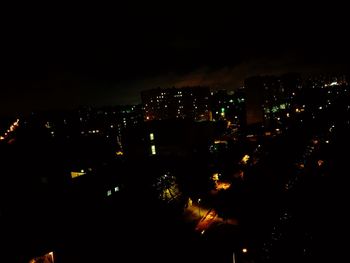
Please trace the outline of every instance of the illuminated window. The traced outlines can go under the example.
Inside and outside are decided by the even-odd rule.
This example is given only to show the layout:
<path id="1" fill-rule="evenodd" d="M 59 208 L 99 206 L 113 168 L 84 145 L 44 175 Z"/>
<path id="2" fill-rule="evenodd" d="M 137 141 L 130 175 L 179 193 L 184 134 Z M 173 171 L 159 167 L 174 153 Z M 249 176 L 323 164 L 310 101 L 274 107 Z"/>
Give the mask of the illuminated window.
<path id="1" fill-rule="evenodd" d="M 270 110 L 274 113 L 275 113 L 280 109 L 276 106 L 275 106 Z"/>
<path id="2" fill-rule="evenodd" d="M 154 139 L 154 134 L 152 133 L 150 133 L 150 140 L 153 141 Z"/>
<path id="3" fill-rule="evenodd" d="M 152 155 L 156 155 L 156 149 L 155 145 L 151 145 L 151 153 Z"/>
<path id="4" fill-rule="evenodd" d="M 114 189 L 115 192 L 118 192 L 119 190 L 119 186 L 116 186 Z"/>
<path id="5" fill-rule="evenodd" d="M 111 196 L 112 195 L 112 191 L 110 190 L 107 191 L 107 196 Z"/>

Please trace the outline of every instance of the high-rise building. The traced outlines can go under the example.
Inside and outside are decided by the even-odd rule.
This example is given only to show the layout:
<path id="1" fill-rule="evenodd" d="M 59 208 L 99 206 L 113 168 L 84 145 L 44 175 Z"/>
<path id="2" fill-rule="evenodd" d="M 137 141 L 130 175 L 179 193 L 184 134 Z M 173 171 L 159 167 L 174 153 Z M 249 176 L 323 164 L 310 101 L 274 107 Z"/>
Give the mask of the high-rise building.
<path id="1" fill-rule="evenodd" d="M 268 129 L 278 129 L 283 126 L 283 121 L 289 117 L 289 112 L 292 106 L 297 90 L 301 88 L 301 79 L 299 75 L 290 73 L 291 74 L 286 74 L 279 77 L 273 76 L 262 76 L 252 77 L 245 80 L 245 86 L 247 98 L 247 123 L 250 124 L 261 123 Z"/>
<path id="2" fill-rule="evenodd" d="M 210 92 L 209 88 L 197 86 L 198 87 L 191 87 L 175 88 L 163 89 L 159 88 L 150 90 L 142 91 L 141 96 L 145 115 L 144 117 L 145 121 L 155 120 L 178 119 L 189 119 L 197 121 L 210 120 L 210 114 L 209 109 L 210 105 Z"/>
<path id="3" fill-rule="evenodd" d="M 241 88 L 236 91 L 229 91 L 223 90 L 213 91 L 211 94 L 211 104 L 212 120 L 217 121 L 222 120 L 227 121 L 235 128 L 244 128 L 246 121 L 245 96 L 244 90 L 245 89 Z"/>

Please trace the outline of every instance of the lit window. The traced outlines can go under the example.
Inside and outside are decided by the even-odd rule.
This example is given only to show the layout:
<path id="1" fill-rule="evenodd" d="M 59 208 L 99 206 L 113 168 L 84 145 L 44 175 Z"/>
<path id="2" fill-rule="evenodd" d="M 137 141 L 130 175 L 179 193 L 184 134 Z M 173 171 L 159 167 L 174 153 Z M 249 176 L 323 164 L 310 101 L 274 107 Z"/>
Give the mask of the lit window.
<path id="1" fill-rule="evenodd" d="M 112 191 L 110 190 L 107 191 L 107 196 L 111 196 L 112 195 Z"/>
<path id="2" fill-rule="evenodd" d="M 116 186 L 114 189 L 115 192 L 118 192 L 119 190 L 119 186 Z"/>
<path id="3" fill-rule="evenodd" d="M 156 149 L 155 145 L 152 145 L 151 148 L 151 153 L 152 155 L 156 155 Z"/>
<path id="4" fill-rule="evenodd" d="M 154 139 L 154 134 L 152 133 L 150 133 L 150 140 L 153 141 Z"/>

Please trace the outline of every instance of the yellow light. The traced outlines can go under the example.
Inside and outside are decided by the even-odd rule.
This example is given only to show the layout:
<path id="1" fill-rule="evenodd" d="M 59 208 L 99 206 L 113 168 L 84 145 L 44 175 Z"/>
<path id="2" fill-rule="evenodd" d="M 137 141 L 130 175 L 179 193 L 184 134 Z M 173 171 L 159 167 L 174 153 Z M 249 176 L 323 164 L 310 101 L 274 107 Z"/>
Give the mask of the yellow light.
<path id="1" fill-rule="evenodd" d="M 76 172 L 72 171 L 71 174 L 71 178 L 75 178 L 81 176 L 85 174 L 84 172 Z"/>
<path id="2" fill-rule="evenodd" d="M 37 257 L 29 261 L 29 263 L 33 263 L 46 262 L 50 262 L 54 263 L 54 253 L 52 252 L 50 252 L 42 256 Z"/>
<path id="3" fill-rule="evenodd" d="M 156 155 L 156 149 L 155 145 L 151 145 L 151 151 L 152 155 Z"/>
<path id="4" fill-rule="evenodd" d="M 117 150 L 116 155 L 121 156 L 123 155 L 123 152 L 122 151 L 118 151 Z"/>
<path id="5" fill-rule="evenodd" d="M 215 139 L 214 144 L 219 144 L 223 143 L 224 144 L 228 144 L 228 142 L 223 140 L 216 140 Z"/>
<path id="6" fill-rule="evenodd" d="M 245 248 L 243 248 L 242 251 L 243 253 L 247 253 L 249 251 Z"/>
<path id="7" fill-rule="evenodd" d="M 247 162 L 250 158 L 250 156 L 249 155 L 245 155 L 242 159 L 242 162 L 246 164 Z"/>
<path id="8" fill-rule="evenodd" d="M 296 107 L 295 112 L 299 113 L 301 111 L 297 108 Z"/>
<path id="9" fill-rule="evenodd" d="M 212 177 L 212 178 L 214 181 L 218 181 L 219 179 L 219 174 L 218 173 L 214 173 Z"/>

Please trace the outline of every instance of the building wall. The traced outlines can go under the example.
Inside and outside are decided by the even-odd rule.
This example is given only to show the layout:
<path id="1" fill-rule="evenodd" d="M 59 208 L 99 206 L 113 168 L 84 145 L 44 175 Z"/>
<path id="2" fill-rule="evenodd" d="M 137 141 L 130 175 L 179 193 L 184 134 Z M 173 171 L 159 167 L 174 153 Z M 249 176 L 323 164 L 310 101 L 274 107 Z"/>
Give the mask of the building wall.
<path id="1" fill-rule="evenodd" d="M 185 87 L 184 88 L 156 89 L 149 90 L 141 92 L 142 103 L 144 107 L 145 116 L 144 117 L 145 121 L 173 119 L 190 119 L 198 121 L 203 120 L 209 120 L 210 116 L 209 109 L 209 104 L 210 92 L 208 87 Z"/>

